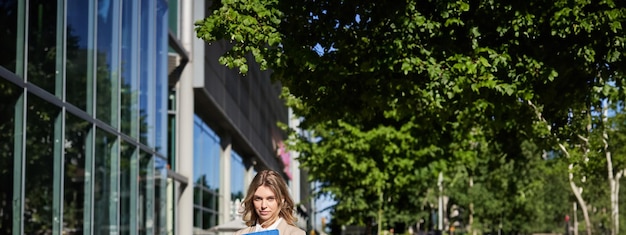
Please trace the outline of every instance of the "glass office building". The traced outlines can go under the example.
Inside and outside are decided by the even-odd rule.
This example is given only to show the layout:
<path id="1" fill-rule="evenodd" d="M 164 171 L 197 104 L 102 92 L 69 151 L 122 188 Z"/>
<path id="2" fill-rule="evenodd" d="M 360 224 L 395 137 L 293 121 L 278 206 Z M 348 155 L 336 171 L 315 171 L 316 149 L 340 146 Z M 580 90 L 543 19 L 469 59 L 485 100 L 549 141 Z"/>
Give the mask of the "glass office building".
<path id="1" fill-rule="evenodd" d="M 168 90 L 167 59 L 168 47 L 167 2 L 163 0 L 138 1 L 101 0 L 95 1 L 73 0 L 0 0 L 0 28 L 1 32 L 0 78 L 0 176 L 5 184 L 0 193 L 0 234 L 164 234 L 166 230 L 166 182 L 168 162 Z"/>
<path id="2" fill-rule="evenodd" d="M 246 185 L 257 170 L 269 168 L 281 171 L 289 165 L 276 154 L 282 139 L 275 123 L 287 121 L 287 110 L 278 98 L 279 86 L 271 84 L 268 73 L 259 71 L 252 66 L 247 78 L 217 63 L 217 59 L 228 46 L 222 42 L 209 45 L 194 37 L 193 22 L 206 16 L 209 1 L 149 0 L 0 0 L 0 171 L 0 176 L 6 184 L 0 190 L 0 234 L 219 234 L 218 226 L 237 219 L 237 202 L 244 197 Z M 292 168 L 286 176 L 298 201 L 308 204 L 307 188 L 300 192 L 298 174 L 291 175 Z"/>

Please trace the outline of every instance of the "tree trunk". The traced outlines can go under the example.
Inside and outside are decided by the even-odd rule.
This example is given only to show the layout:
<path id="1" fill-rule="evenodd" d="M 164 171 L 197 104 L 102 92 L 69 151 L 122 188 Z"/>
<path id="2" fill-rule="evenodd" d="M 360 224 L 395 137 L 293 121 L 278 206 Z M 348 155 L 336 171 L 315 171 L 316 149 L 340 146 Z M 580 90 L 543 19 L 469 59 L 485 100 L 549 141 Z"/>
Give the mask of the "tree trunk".
<path id="1" fill-rule="evenodd" d="M 574 181 L 574 177 L 573 173 L 570 171 L 568 173 L 568 177 L 571 189 L 577 200 L 578 204 L 581 208 L 585 220 L 586 228 L 587 235 L 591 235 L 591 225 L 592 227 L 590 220 L 586 203 L 583 198 L 582 195 L 582 188 L 578 187 Z M 563 144 L 559 144 L 559 148 L 560 148 L 569 160 L 570 157 L 569 152 L 565 147 Z M 573 164 L 570 163 L 569 168 L 570 170 L 573 168 Z M 577 233 L 578 229 L 577 225 L 574 229 L 575 229 L 575 233 Z"/>
<path id="2" fill-rule="evenodd" d="M 611 215 L 612 225 L 610 231 L 610 235 L 616 235 L 619 231 L 619 206 L 618 202 L 619 194 L 619 181 L 622 176 L 623 171 L 619 171 L 615 176 L 613 170 L 611 151 L 609 149 L 609 145 L 607 129 L 608 121 L 608 109 L 606 101 L 602 106 L 602 120 L 603 126 L 602 135 L 605 155 L 607 163 L 608 180 L 610 185 L 610 197 Z"/>
<path id="3" fill-rule="evenodd" d="M 586 203 L 582 196 L 582 188 L 579 188 L 574 181 L 573 177 L 573 173 L 568 171 L 570 186 L 581 208 L 585 220 L 586 228 L 587 235 L 591 235 L 591 224 Z M 555 140 L 558 140 L 552 131 L 551 126 L 543 116 L 541 111 L 536 107 L 532 101 L 528 100 L 527 103 L 535 112 L 538 119 L 546 124 L 549 132 L 552 133 Z M 570 154 L 566 147 L 561 143 L 559 143 L 558 146 L 568 159 L 570 159 Z M 588 139 L 579 136 L 586 144 L 588 146 Z M 588 134 L 591 127 L 591 123 L 589 122 L 587 126 Z M 570 171 L 573 167 L 573 163 L 569 165 Z M 589 152 L 588 148 L 585 151 L 585 155 Z M 575 226 L 575 233 L 577 233 L 578 228 Z"/>
<path id="4" fill-rule="evenodd" d="M 614 178 L 609 180 L 611 188 L 611 193 L 610 197 L 611 201 L 611 215 L 612 223 L 613 221 L 610 235 L 615 235 L 619 233 L 619 181 L 622 175 L 623 171 L 620 171 Z"/>
<path id="5" fill-rule="evenodd" d="M 569 180 L 571 188 L 578 202 L 583 213 L 584 219 L 585 219 L 586 229 L 587 235 L 591 235 L 591 224 L 586 203 L 582 197 L 581 193 L 582 189 L 578 187 L 574 181 L 573 180 L 573 173 L 569 173 Z M 578 230 L 578 227 L 574 229 Z"/>

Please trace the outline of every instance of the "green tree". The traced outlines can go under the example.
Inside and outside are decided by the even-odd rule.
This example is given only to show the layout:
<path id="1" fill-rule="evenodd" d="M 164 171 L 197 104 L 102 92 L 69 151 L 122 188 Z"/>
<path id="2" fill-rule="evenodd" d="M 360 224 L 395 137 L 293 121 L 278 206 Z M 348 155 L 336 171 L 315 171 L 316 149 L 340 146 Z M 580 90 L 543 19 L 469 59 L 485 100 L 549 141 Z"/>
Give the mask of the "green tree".
<path id="1" fill-rule="evenodd" d="M 613 78 L 617 87 L 622 87 L 625 42 L 622 26 L 626 21 L 626 3 L 608 0 L 597 2 L 573 1 L 527 1 L 521 2 L 409 0 L 400 2 L 380 1 L 252 1 L 224 0 L 211 6 L 212 14 L 196 23 L 197 36 L 207 41 L 227 40 L 234 46 L 220 61 L 247 74 L 248 54 L 263 68 L 272 68 L 274 78 L 287 87 L 290 106 L 304 119 L 300 126 L 315 138 L 297 138 L 294 149 L 300 151 L 302 165 L 310 170 L 312 179 L 322 182 L 325 190 L 335 196 L 338 202 L 334 211 L 349 223 L 373 217 L 371 211 L 390 210 L 406 211 L 419 207 L 419 200 L 411 200 L 402 207 L 392 208 L 395 198 L 388 195 L 415 195 L 419 198 L 436 186 L 433 182 L 439 172 L 455 172 L 458 165 L 469 164 L 468 170 L 476 180 L 486 177 L 484 182 L 503 190 L 503 195 L 494 195 L 490 201 L 502 204 L 479 213 L 484 221 L 493 224 L 500 220 L 488 214 L 499 210 L 517 208 L 528 204 L 506 204 L 506 197 L 524 192 L 526 186 L 534 184 L 522 178 L 504 179 L 513 170 L 530 166 L 522 151 L 524 142 L 528 141 L 549 152 L 563 150 L 555 156 L 569 155 L 570 163 L 579 167 L 593 145 L 586 145 L 583 137 L 590 136 L 588 117 L 598 78 Z M 478 155 L 471 145 L 492 145 L 496 154 Z M 481 172 L 483 164 L 501 163 L 495 172 Z M 577 179 L 572 178 L 572 192 L 577 193 Z M 479 194 L 485 193 L 486 185 L 475 186 Z M 588 234 L 591 230 L 591 221 L 586 217 Z M 585 205 L 582 196 L 576 195 L 580 204 Z M 534 211 L 530 208 L 523 210 L 526 216 Z"/>

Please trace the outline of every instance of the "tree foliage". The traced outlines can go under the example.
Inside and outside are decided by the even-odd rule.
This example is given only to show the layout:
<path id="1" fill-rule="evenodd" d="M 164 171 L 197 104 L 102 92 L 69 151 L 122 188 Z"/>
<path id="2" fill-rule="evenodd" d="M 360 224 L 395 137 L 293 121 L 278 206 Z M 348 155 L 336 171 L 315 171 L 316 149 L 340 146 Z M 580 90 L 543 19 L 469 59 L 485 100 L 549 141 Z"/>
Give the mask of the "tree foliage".
<path id="1" fill-rule="evenodd" d="M 555 149 L 555 140 L 575 141 L 576 136 L 587 131 L 585 119 L 595 92 L 616 88 L 615 99 L 623 101 L 625 44 L 626 3 L 619 1 L 499 1 L 425 0 L 387 1 L 251 1 L 225 0 L 212 6 L 212 14 L 196 23 L 197 36 L 208 41 L 228 40 L 234 47 L 219 61 L 247 73 L 246 56 L 251 54 L 257 63 L 272 69 L 274 78 L 284 85 L 290 105 L 296 114 L 303 117 L 302 128 L 315 137 L 300 136 L 292 147 L 301 153 L 302 166 L 310 170 L 312 179 L 322 182 L 322 191 L 333 194 L 338 204 L 334 209 L 344 222 L 365 222 L 377 208 L 411 214 L 413 208 L 423 208 L 427 191 L 436 188 L 436 174 L 444 172 L 449 183 L 462 165 L 464 174 L 475 176 L 481 183 L 469 191 L 475 203 L 481 198 L 490 202 L 475 212 L 491 225 L 504 216 L 520 222 L 541 211 L 531 202 L 541 195 L 525 196 L 539 191 L 539 179 L 524 177 L 529 174 L 539 174 L 534 167 L 543 152 Z M 527 156 L 527 143 L 539 149 Z M 523 176 L 511 177 L 522 168 Z M 522 215 L 512 215 L 511 211 L 522 211 Z M 491 194 L 492 189 L 503 194 Z M 379 200 L 380 193 L 387 196 Z"/>

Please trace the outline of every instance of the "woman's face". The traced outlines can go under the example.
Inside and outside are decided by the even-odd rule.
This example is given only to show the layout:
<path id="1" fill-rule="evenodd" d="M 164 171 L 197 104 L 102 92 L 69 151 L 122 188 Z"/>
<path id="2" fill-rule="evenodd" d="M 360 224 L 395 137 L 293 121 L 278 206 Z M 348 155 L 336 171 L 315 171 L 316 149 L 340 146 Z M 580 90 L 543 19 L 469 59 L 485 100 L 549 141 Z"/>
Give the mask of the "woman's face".
<path id="1" fill-rule="evenodd" d="M 259 223 L 263 224 L 264 222 L 274 218 L 279 215 L 279 210 L 278 205 L 277 198 L 275 194 L 269 187 L 265 186 L 260 186 L 254 193 L 253 201 L 256 212 L 259 218 Z"/>

